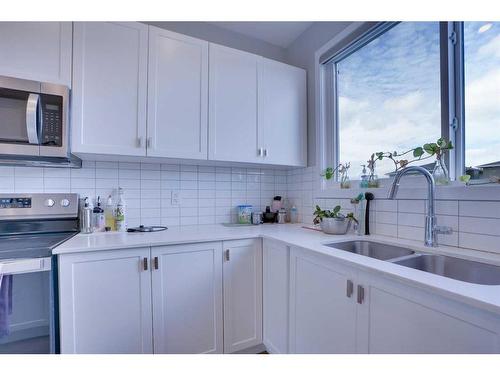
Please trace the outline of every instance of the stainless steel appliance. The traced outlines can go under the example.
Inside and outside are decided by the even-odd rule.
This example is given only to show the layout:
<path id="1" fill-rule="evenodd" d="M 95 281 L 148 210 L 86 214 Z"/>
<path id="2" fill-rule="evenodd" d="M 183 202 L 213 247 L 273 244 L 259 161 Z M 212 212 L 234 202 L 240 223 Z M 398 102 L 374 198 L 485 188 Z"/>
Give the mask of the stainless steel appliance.
<path id="1" fill-rule="evenodd" d="M 28 164 L 28 160 L 33 165 L 40 164 L 49 165 L 50 163 L 63 166 L 73 166 L 72 163 L 78 166 L 78 159 L 70 155 L 69 150 L 68 126 L 69 116 L 69 89 L 65 86 L 47 83 L 0 76 L 0 163 L 5 162 L 12 164 Z"/>
<path id="2" fill-rule="evenodd" d="M 59 353 L 57 278 L 57 258 L 52 255 L 52 249 L 78 233 L 78 194 L 0 194 L 0 353 L 6 354 L 25 353 Z"/>

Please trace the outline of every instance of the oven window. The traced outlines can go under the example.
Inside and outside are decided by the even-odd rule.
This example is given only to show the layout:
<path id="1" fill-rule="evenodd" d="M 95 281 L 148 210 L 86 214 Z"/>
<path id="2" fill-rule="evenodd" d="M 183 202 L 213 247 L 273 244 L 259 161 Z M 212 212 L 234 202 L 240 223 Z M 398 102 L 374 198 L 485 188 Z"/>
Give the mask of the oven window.
<path id="1" fill-rule="evenodd" d="M 51 325 L 50 308 L 51 295 L 50 290 L 50 271 L 8 275 L 0 275 L 1 282 L 0 287 L 0 354 L 42 354 L 51 352 L 50 329 Z"/>

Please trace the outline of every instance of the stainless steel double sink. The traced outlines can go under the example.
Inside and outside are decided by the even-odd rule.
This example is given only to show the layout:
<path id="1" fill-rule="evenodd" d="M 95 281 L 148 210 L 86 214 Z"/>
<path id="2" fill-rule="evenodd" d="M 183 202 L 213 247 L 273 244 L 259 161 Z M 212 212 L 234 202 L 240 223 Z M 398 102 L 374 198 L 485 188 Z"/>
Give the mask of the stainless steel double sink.
<path id="1" fill-rule="evenodd" d="M 438 275 L 470 283 L 485 285 L 500 285 L 500 267 L 488 264 L 447 256 L 434 254 L 418 253 L 410 249 L 399 246 L 364 240 L 356 240 L 325 244 L 325 246 L 381 260 L 388 261 L 395 264 Z"/>

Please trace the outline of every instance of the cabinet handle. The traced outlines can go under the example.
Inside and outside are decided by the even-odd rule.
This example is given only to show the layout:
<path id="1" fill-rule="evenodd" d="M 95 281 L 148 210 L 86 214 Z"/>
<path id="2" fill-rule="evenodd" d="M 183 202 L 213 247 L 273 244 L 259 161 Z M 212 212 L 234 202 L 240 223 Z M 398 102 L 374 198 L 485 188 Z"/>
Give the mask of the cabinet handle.
<path id="1" fill-rule="evenodd" d="M 230 260 L 230 250 L 228 249 L 226 250 L 225 251 L 225 260 L 228 261 Z"/>
<path id="2" fill-rule="evenodd" d="M 137 146 L 138 148 L 142 148 L 143 146 L 143 137 L 138 137 L 137 140 Z"/>
<path id="3" fill-rule="evenodd" d="M 360 285 L 358 285 L 357 288 L 357 302 L 358 304 L 362 304 L 364 301 L 364 287 Z"/>
<path id="4" fill-rule="evenodd" d="M 268 152 L 267 148 L 264 148 L 264 157 L 267 157 L 268 156 Z"/>
<path id="5" fill-rule="evenodd" d="M 156 257 L 158 256 L 154 257 L 154 269 L 157 270 L 158 270 L 159 266 L 158 257 Z"/>
<path id="6" fill-rule="evenodd" d="M 143 267 L 144 271 L 147 271 L 148 269 L 148 259 L 149 258 L 145 257 L 143 259 Z"/>
<path id="7" fill-rule="evenodd" d="M 263 149 L 262 148 L 258 148 L 258 156 L 262 156 L 263 154 Z"/>
<path id="8" fill-rule="evenodd" d="M 147 148 L 153 148 L 153 141 L 152 137 L 148 137 L 147 140 Z"/>
<path id="9" fill-rule="evenodd" d="M 351 280 L 347 280 L 346 292 L 346 296 L 350 299 L 353 293 L 353 289 L 354 285 L 352 281 Z"/>

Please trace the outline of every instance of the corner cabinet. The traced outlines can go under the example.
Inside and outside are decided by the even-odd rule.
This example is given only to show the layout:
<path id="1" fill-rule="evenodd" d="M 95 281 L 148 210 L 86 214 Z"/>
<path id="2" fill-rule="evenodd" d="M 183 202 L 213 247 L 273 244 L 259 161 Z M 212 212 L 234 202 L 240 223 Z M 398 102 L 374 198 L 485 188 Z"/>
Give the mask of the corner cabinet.
<path id="1" fill-rule="evenodd" d="M 288 347 L 289 317 L 289 280 L 290 248 L 286 244 L 278 241 L 267 239 L 263 239 L 263 342 L 269 353 L 276 354 L 285 354 L 289 352 Z"/>
<path id="2" fill-rule="evenodd" d="M 61 354 L 135 353 L 153 353 L 151 287 L 151 281 L 149 269 L 149 248 L 138 248 L 113 251 L 59 255 L 59 286 Z"/>
<path id="3" fill-rule="evenodd" d="M 73 66 L 72 115 L 72 135 L 71 150 L 77 155 L 82 153 L 139 156 L 146 156 L 146 111 L 147 89 L 148 31 L 148 25 L 134 22 L 75 22 L 73 40 L 74 55 Z"/>
<path id="4" fill-rule="evenodd" d="M 208 113 L 208 42 L 150 26 L 149 31 L 148 103 L 147 132 L 147 155 L 151 156 L 207 160 Z"/>
<path id="5" fill-rule="evenodd" d="M 72 40 L 72 22 L 0 22 L 0 75 L 65 85 L 71 88 Z"/>
<path id="6" fill-rule="evenodd" d="M 262 163 L 293 166 L 306 166 L 307 128 L 306 72 L 302 69 L 269 59 L 261 58 L 259 66 L 258 110 L 259 138 L 259 144 L 263 149 Z"/>
<path id="7" fill-rule="evenodd" d="M 209 159 L 221 161 L 236 161 L 278 165 L 299 166 L 306 166 L 307 128 L 306 73 L 303 69 L 230 48 L 210 43 L 209 96 Z"/>

